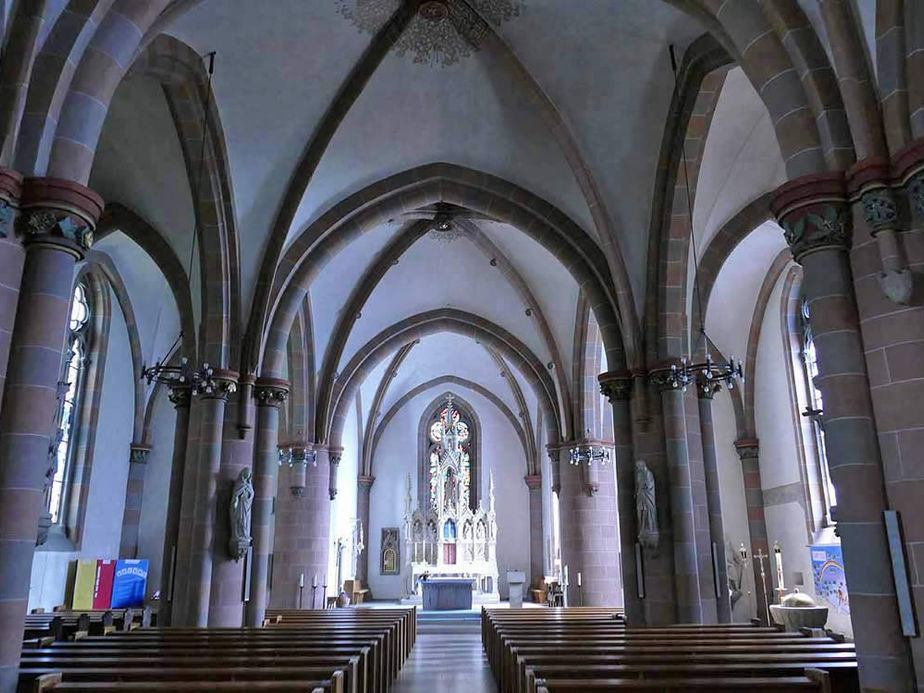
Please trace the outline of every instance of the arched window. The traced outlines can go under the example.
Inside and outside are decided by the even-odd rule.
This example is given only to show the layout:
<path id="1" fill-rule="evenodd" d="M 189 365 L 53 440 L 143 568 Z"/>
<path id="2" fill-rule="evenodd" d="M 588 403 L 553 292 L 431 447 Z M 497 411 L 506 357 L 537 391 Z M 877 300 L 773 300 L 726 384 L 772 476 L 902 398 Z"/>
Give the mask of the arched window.
<path id="1" fill-rule="evenodd" d="M 825 524 L 831 524 L 832 520 L 831 508 L 836 505 L 836 493 L 829 474 L 825 442 L 824 421 L 824 404 L 821 392 L 817 386 L 818 370 L 816 350 L 813 337 L 809 304 L 804 296 L 800 296 L 798 322 L 802 387 L 796 389 L 801 395 L 799 404 L 802 416 L 811 422 L 812 435 L 810 440 L 805 440 L 808 456 L 815 459 L 820 477 L 820 487 L 825 518 Z"/>
<path id="2" fill-rule="evenodd" d="M 91 310 L 86 286 L 79 282 L 74 290 L 66 347 L 61 376 L 58 383 L 58 401 L 55 432 L 49 451 L 49 482 L 46 488 L 46 509 L 50 516 L 52 524 L 61 524 L 64 518 L 63 510 L 68 502 L 67 493 L 70 472 L 74 451 L 75 420 L 80 409 L 80 399 L 83 389 L 86 362 L 88 326 L 90 322 Z"/>

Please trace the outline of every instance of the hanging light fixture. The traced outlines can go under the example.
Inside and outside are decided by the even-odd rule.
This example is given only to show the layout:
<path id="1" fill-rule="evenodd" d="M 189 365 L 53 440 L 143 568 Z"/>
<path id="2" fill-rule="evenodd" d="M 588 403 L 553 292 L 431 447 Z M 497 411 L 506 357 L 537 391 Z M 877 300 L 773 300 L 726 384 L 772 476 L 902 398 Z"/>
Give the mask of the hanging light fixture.
<path id="1" fill-rule="evenodd" d="M 306 467 L 310 464 L 313 468 L 317 466 L 317 452 L 308 448 L 304 443 L 297 443 L 290 442 L 278 444 L 278 466 L 286 465 L 290 468 L 298 466 Z M 301 440 L 301 433 L 299 430 L 298 435 L 298 440 Z"/>
<path id="2" fill-rule="evenodd" d="M 570 464 L 577 466 L 584 464 L 591 467 L 595 462 L 605 466 L 609 459 L 609 452 L 606 447 L 591 439 L 590 432 L 591 431 L 587 430 L 583 441 L 570 449 Z"/>
<path id="3" fill-rule="evenodd" d="M 710 341 L 705 329 L 705 314 L 703 308 L 698 273 L 698 258 L 693 223 L 692 197 L 690 189 L 685 148 L 685 143 L 681 144 L 681 156 L 688 213 L 694 273 L 693 278 L 699 316 L 699 334 L 689 356 L 682 356 L 679 364 L 671 364 L 670 369 L 664 373 L 665 380 L 673 387 L 685 391 L 692 382 L 705 391 L 715 392 L 724 383 L 729 390 L 734 388 L 736 383 L 740 384 L 744 379 L 742 363 L 735 360 L 733 354 L 727 362 L 713 360 L 710 350 Z M 673 44 L 669 48 L 672 70 L 677 83 L 677 65 Z M 694 361 L 692 354 L 699 353 L 700 347 L 705 355 L 702 361 Z"/>
<path id="4" fill-rule="evenodd" d="M 188 356 L 178 356 L 184 334 L 182 329 L 164 356 L 151 366 L 142 366 L 140 378 L 149 385 L 156 382 L 171 387 L 186 385 L 190 387 L 192 395 L 212 394 L 217 386 L 214 377 L 214 370 L 207 361 L 200 370 L 189 365 Z M 202 141 L 200 151 L 199 165 L 193 199 L 198 201 L 204 171 L 205 151 L 210 121 L 209 119 L 215 56 L 215 51 L 207 54 L 208 62 L 208 70 L 207 87 L 203 102 Z M 199 217 L 196 215 L 187 273 L 190 283 L 194 253 L 199 230 Z M 228 392 L 233 392 L 237 389 L 235 383 L 228 383 Z"/>

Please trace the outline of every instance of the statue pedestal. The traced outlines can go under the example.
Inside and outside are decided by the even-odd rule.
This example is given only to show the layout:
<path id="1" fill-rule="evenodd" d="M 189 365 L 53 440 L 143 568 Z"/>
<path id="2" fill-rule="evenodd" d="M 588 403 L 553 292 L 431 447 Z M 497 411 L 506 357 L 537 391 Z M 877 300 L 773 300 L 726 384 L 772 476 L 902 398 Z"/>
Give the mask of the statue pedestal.
<path id="1" fill-rule="evenodd" d="M 507 571 L 507 578 L 509 589 L 509 600 L 510 608 L 522 609 L 523 597 L 523 588 L 526 578 L 525 574 L 521 571 Z"/>
<path id="2" fill-rule="evenodd" d="M 828 618 L 828 608 L 819 606 L 790 607 L 778 605 L 770 605 L 771 616 L 776 623 L 783 626 L 787 631 L 798 632 L 800 628 L 823 628 Z"/>

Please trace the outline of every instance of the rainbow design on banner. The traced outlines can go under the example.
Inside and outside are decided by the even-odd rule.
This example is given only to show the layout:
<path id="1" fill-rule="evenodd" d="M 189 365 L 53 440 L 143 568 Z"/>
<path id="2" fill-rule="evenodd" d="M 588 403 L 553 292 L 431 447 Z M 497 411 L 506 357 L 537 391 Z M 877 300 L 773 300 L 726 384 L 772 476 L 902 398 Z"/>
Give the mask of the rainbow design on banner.
<path id="1" fill-rule="evenodd" d="M 841 547 L 837 545 L 816 545 L 810 547 L 815 591 L 818 598 L 830 605 L 836 612 L 845 615 L 850 615 L 849 601 Z"/>

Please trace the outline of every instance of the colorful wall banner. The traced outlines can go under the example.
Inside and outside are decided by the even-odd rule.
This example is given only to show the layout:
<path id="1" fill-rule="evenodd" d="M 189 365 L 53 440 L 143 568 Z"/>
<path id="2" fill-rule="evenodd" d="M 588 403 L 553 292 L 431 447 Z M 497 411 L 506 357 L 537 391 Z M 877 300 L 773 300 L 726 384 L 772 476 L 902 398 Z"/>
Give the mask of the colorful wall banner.
<path id="1" fill-rule="evenodd" d="M 111 608 L 139 607 L 144 605 L 144 601 L 148 571 L 148 559 L 121 559 L 116 562 L 112 587 Z"/>
<path id="2" fill-rule="evenodd" d="M 815 591 L 818 598 L 833 608 L 835 612 L 845 615 L 850 615 L 848 594 L 841 547 L 837 545 L 812 545 L 810 549 Z"/>
<path id="3" fill-rule="evenodd" d="M 80 559 L 77 562 L 73 588 L 71 609 L 76 610 L 89 610 L 93 608 L 93 602 L 97 571 L 97 559 Z"/>
<path id="4" fill-rule="evenodd" d="M 93 596 L 92 608 L 105 610 L 110 608 L 115 568 L 115 560 L 98 560 Z"/>

